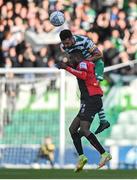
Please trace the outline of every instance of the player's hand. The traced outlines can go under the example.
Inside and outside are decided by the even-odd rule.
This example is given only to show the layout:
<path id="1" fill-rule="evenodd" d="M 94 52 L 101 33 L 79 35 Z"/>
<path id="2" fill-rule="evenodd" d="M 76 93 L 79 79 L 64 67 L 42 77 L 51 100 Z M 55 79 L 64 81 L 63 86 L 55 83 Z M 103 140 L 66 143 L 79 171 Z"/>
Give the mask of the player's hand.
<path id="1" fill-rule="evenodd" d="M 59 69 L 66 69 L 67 68 L 67 64 L 61 61 L 57 63 L 56 67 Z"/>

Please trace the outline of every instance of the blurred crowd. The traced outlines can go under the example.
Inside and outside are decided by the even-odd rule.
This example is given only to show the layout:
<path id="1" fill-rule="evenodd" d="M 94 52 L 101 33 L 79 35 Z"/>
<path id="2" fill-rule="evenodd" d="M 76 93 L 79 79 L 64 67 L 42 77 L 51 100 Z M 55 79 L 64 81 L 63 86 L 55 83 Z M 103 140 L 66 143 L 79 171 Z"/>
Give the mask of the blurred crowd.
<path id="1" fill-rule="evenodd" d="M 49 18 L 50 13 L 56 10 L 64 12 L 67 25 L 70 30 L 75 34 L 79 34 L 88 36 L 97 44 L 99 49 L 104 53 L 104 58 L 105 66 L 108 66 L 137 59 L 137 0 L 103 0 L 105 1 L 99 0 L 25 0 L 21 1 L 17 0 L 0 0 L 0 67 L 54 67 L 59 55 L 61 54 L 59 44 L 43 44 L 43 46 L 37 50 L 33 48 L 32 44 L 26 40 L 24 34 L 26 31 L 35 32 L 36 34 L 47 33 L 51 32 L 55 27 L 50 23 Z M 131 73 L 133 73 L 131 69 Z"/>

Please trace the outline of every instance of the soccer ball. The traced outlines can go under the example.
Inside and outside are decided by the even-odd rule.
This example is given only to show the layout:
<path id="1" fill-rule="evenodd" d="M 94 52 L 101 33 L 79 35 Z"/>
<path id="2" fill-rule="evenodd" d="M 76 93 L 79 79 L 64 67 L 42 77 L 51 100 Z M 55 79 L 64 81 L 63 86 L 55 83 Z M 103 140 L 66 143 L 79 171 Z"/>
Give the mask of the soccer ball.
<path id="1" fill-rule="evenodd" d="M 65 22 L 65 18 L 63 13 L 59 11 L 55 11 L 51 13 L 50 17 L 50 21 L 52 25 L 56 26 L 60 26 Z"/>

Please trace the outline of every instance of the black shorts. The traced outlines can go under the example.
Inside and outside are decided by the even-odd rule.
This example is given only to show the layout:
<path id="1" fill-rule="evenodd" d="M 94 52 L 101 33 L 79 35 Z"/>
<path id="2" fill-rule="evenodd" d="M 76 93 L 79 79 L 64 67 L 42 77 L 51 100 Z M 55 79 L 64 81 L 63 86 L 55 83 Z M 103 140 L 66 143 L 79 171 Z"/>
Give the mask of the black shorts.
<path id="1" fill-rule="evenodd" d="M 96 113 L 98 113 L 101 109 L 103 104 L 102 101 L 101 96 L 97 95 L 93 96 L 92 96 L 85 100 L 81 100 L 81 105 L 80 110 L 77 116 L 82 120 L 85 121 L 91 121 L 91 123 Z"/>

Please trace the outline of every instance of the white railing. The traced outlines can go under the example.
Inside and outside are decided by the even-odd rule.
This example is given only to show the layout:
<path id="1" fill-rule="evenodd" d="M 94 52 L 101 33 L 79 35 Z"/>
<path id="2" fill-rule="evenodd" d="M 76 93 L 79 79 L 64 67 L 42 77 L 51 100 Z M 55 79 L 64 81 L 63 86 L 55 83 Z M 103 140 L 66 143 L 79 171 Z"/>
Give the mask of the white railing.
<path id="1" fill-rule="evenodd" d="M 60 70 L 56 68 L 0 68 L 0 74 L 9 73 L 7 72 L 12 72 L 17 74 L 32 73 L 38 74 L 42 74 L 46 72 L 51 73 L 59 73 Z M 107 72 L 122 68 L 128 66 L 135 66 L 133 65 L 137 64 L 137 59 L 135 60 L 131 60 L 127 62 L 114 65 L 107 67 L 105 67 L 104 72 Z"/>
<path id="2" fill-rule="evenodd" d="M 133 65 L 137 64 L 137 60 L 130 60 L 130 61 L 123 63 L 118 64 L 111 66 L 105 68 L 105 72 L 113 71 L 114 70 L 122 68 L 128 66 L 135 66 Z"/>

